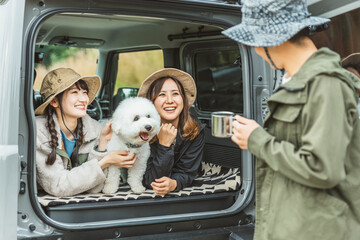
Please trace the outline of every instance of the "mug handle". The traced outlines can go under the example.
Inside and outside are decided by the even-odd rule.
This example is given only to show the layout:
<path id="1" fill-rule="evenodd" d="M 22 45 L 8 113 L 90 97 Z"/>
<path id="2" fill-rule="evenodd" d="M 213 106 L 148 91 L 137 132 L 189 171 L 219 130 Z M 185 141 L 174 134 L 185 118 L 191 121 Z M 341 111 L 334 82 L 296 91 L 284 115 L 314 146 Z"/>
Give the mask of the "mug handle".
<path id="1" fill-rule="evenodd" d="M 231 122 L 229 122 L 229 132 L 228 136 L 231 137 L 233 134 L 233 130 L 232 123 L 235 119 L 236 120 L 235 116 L 231 116 L 230 119 Z"/>

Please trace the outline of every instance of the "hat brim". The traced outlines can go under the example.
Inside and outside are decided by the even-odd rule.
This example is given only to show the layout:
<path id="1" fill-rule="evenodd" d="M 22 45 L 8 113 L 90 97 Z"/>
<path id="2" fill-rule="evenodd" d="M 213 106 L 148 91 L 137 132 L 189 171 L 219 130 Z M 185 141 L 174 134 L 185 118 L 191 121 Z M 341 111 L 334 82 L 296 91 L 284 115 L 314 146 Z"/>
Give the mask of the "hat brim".
<path id="1" fill-rule="evenodd" d="M 302 21 L 296 22 L 289 22 L 276 25 L 279 30 L 276 32 L 270 32 L 268 27 L 255 25 L 251 26 L 241 23 L 230 28 L 226 30 L 222 31 L 222 34 L 236 41 L 248 46 L 257 47 L 265 47 L 276 46 L 280 45 L 295 35 L 301 30 L 307 27 L 314 25 L 321 25 L 330 21 L 329 19 L 318 17 L 309 17 Z"/>
<path id="2" fill-rule="evenodd" d="M 50 97 L 42 104 L 35 110 L 35 115 L 43 115 L 46 108 L 51 101 L 60 93 L 66 90 L 72 86 L 75 83 L 80 80 L 81 80 L 85 81 L 87 85 L 89 90 L 88 92 L 89 100 L 89 104 L 94 100 L 101 86 L 101 81 L 99 76 L 94 75 L 92 76 L 82 76 L 71 81 L 68 84 L 57 90 L 57 94 Z"/>
<path id="3" fill-rule="evenodd" d="M 343 59 L 341 62 L 342 66 L 345 67 L 353 65 L 359 65 L 360 67 L 360 51 L 359 53 L 355 53 L 351 54 Z"/>
<path id="4" fill-rule="evenodd" d="M 178 69 L 172 68 L 165 68 L 160 70 L 153 73 L 145 79 L 139 89 L 138 94 L 139 97 L 146 97 L 148 90 L 152 83 L 158 79 L 165 77 L 171 77 L 178 80 L 182 85 L 184 89 L 186 97 L 190 106 L 195 102 L 197 92 L 196 89 L 196 85 L 194 80 L 191 75 Z"/>

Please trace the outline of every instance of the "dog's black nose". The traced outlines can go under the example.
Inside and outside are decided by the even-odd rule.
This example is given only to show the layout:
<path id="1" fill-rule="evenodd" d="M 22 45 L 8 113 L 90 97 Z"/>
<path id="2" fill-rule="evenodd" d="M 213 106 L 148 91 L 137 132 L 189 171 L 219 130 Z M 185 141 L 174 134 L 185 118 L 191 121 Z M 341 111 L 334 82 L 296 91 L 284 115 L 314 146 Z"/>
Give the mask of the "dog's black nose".
<path id="1" fill-rule="evenodd" d="M 148 132 L 149 131 L 152 129 L 152 126 L 150 125 L 146 125 L 145 128 Z"/>

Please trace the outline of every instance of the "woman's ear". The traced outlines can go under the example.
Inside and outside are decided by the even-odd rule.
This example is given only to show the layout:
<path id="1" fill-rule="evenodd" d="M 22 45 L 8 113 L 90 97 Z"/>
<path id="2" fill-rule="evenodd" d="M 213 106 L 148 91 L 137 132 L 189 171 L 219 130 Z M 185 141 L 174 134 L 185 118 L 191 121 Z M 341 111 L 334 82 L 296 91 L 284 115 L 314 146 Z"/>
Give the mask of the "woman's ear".
<path id="1" fill-rule="evenodd" d="M 59 107 L 59 103 L 57 98 L 55 97 L 50 103 L 51 106 L 55 108 L 58 108 Z"/>

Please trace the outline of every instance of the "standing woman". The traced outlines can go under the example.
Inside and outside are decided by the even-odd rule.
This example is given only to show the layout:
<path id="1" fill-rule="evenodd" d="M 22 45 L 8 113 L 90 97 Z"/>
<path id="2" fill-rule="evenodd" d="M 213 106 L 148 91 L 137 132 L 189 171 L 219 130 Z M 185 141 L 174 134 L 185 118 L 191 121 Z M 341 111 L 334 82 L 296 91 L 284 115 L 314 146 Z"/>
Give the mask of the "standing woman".
<path id="1" fill-rule="evenodd" d="M 147 188 L 151 188 L 159 195 L 164 195 L 172 191 L 180 190 L 190 185 L 195 178 L 203 156 L 204 138 L 204 126 L 195 121 L 190 115 L 189 109 L 196 99 L 196 86 L 194 80 L 189 74 L 174 68 L 165 68 L 152 74 L 144 80 L 139 90 L 138 96 L 150 99 L 154 104 L 161 118 L 161 128 L 156 138 L 151 145 L 151 152 L 143 182 Z"/>
<path id="2" fill-rule="evenodd" d="M 247 149 L 256 156 L 256 219 L 254 239 L 275 239 L 279 240 L 296 239 L 360 239 L 360 128 L 357 109 L 357 95 L 349 72 L 342 68 L 339 55 L 327 48 L 318 49 L 308 35 L 311 29 L 330 20 L 311 16 L 307 10 L 306 0 L 244 0 L 242 7 L 242 23 L 222 32 L 227 36 L 245 45 L 254 47 L 256 53 L 269 63 L 273 69 L 282 69 L 286 71 L 281 85 L 268 100 L 269 111 L 262 128 L 253 120 L 238 116 L 233 123 L 234 134 L 231 139 L 243 149 Z"/>
<path id="3" fill-rule="evenodd" d="M 89 117 L 86 113 L 87 107 L 94 99 L 101 85 L 100 77 L 96 76 L 81 76 L 73 70 L 69 68 L 59 68 L 48 73 L 43 80 L 40 92 L 44 101 L 44 103 L 35 110 L 37 128 L 37 148 L 36 152 L 37 182 L 46 192 L 54 196 L 72 196 L 86 191 L 95 192 L 101 191 L 105 178 L 103 169 L 113 164 L 122 167 L 127 168 L 132 167 L 136 159 L 134 155 L 128 156 L 128 151 L 122 151 L 106 152 L 106 146 L 112 135 L 111 124 L 110 122 L 103 127 L 95 120 Z"/>

